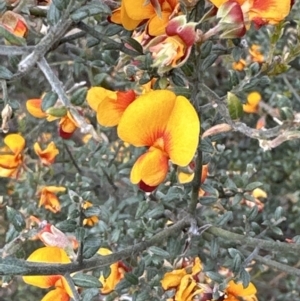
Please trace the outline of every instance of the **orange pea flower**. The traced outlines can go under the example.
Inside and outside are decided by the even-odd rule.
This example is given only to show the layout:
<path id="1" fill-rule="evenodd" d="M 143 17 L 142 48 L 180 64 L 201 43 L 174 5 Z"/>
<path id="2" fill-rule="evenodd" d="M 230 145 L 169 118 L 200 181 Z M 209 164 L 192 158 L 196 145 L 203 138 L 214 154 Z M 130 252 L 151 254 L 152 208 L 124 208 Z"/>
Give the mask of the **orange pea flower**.
<path id="1" fill-rule="evenodd" d="M 105 279 L 103 275 L 100 276 L 99 281 L 100 281 L 102 285 L 101 292 L 103 294 L 107 294 L 113 291 L 118 283 L 124 278 L 124 274 L 125 272 L 128 268 L 124 266 L 121 262 L 117 262 L 109 266 L 111 271 L 110 275 L 106 278 Z M 109 249 L 103 248 L 98 249 L 98 254 L 103 256 L 108 255 L 112 253 Z"/>
<path id="2" fill-rule="evenodd" d="M 42 103 L 42 99 L 29 99 L 26 103 L 26 107 L 29 113 L 33 116 L 37 118 L 46 118 L 48 122 L 49 121 L 53 121 L 59 119 L 60 117 L 55 116 L 51 114 L 53 108 L 48 109 L 45 113 L 41 108 Z M 64 139 L 69 139 L 78 127 L 77 123 L 70 112 L 66 110 L 60 120 L 59 125 L 59 135 Z"/>
<path id="3" fill-rule="evenodd" d="M 54 162 L 55 158 L 59 153 L 59 151 L 54 143 L 55 142 L 50 142 L 47 147 L 43 150 L 41 148 L 38 142 L 37 141 L 34 145 L 34 150 L 37 155 L 41 160 L 42 164 L 46 165 L 47 166 L 51 165 Z"/>
<path id="4" fill-rule="evenodd" d="M 85 226 L 92 227 L 96 224 L 98 223 L 99 219 L 97 216 L 92 216 L 85 218 L 83 221 L 83 225 Z M 82 208 L 85 210 L 93 206 L 94 205 L 90 202 L 86 201 L 82 204 Z"/>
<path id="5" fill-rule="evenodd" d="M 151 40 L 147 46 L 152 55 L 154 62 L 152 66 L 154 67 L 158 67 L 158 73 L 163 73 L 169 71 L 170 69 L 182 66 L 187 60 L 190 54 L 193 45 L 198 39 L 198 35 L 195 29 L 196 23 L 193 22 L 187 23 L 186 16 L 182 15 L 170 20 L 166 27 L 165 34 L 158 36 Z"/>
<path id="6" fill-rule="evenodd" d="M 134 90 L 124 91 L 113 91 L 100 87 L 92 87 L 87 94 L 87 101 L 89 105 L 97 114 L 97 119 L 98 123 L 104 126 L 116 126 L 119 122 L 123 113 L 128 106 L 135 100 L 136 96 Z"/>
<path id="7" fill-rule="evenodd" d="M 261 97 L 260 93 L 256 92 L 252 92 L 248 94 L 247 99 L 247 103 L 245 104 L 243 104 L 243 111 L 247 113 L 257 113 L 259 108 L 259 102 L 261 101 Z"/>
<path id="8" fill-rule="evenodd" d="M 65 187 L 55 186 L 44 186 L 46 187 L 42 187 L 39 192 L 40 196 L 39 207 L 43 206 L 46 208 L 45 209 L 49 210 L 54 213 L 55 213 L 59 212 L 61 208 L 58 198 L 55 193 L 61 192 L 65 192 L 66 188 Z"/>
<path id="9" fill-rule="evenodd" d="M 26 101 L 26 108 L 29 113 L 33 116 L 37 118 L 44 118 L 48 117 L 48 114 L 41 109 L 42 99 L 40 98 L 36 98 L 38 99 L 30 99 Z"/>
<path id="10" fill-rule="evenodd" d="M 179 0 L 151 0 L 145 3 L 145 0 L 138 0 L 134 1 L 130 0 L 122 0 L 121 7 L 114 11 L 110 19 L 113 23 L 121 24 L 125 29 L 129 30 L 133 30 L 143 23 L 145 21 L 147 21 L 147 31 L 149 35 L 153 36 L 157 36 L 163 34 L 166 26 L 170 18 L 176 13 L 179 6 Z"/>
<path id="11" fill-rule="evenodd" d="M 228 301 L 238 301 L 242 299 L 246 301 L 257 301 L 257 299 L 255 295 L 257 291 L 254 285 L 250 282 L 248 286 L 249 287 L 244 288 L 242 283 L 235 283 L 232 279 L 229 283 L 227 288 L 225 292 L 226 296 L 227 296 L 225 300 Z"/>
<path id="12" fill-rule="evenodd" d="M 263 63 L 265 60 L 264 56 L 261 52 L 260 50 L 260 46 L 255 44 L 254 44 L 250 47 L 249 52 L 250 56 L 252 61 L 254 62 Z"/>
<path id="13" fill-rule="evenodd" d="M 28 26 L 24 18 L 20 15 L 12 11 L 7 11 L 2 15 L 1 20 L 1 25 L 3 26 L 9 31 L 15 35 L 19 37 L 23 37 L 27 34 L 28 30 Z"/>
<path id="14" fill-rule="evenodd" d="M 235 0 L 237 1 L 231 0 L 211 0 L 209 1 L 219 8 L 224 4 L 228 5 L 229 3 L 233 3 L 235 2 L 239 4 L 244 16 L 244 20 L 246 27 L 249 27 L 251 21 L 258 27 L 267 24 L 276 24 L 283 20 L 289 13 L 292 5 L 292 1 L 288 0 L 287 1 L 273 0 Z"/>
<path id="15" fill-rule="evenodd" d="M 201 301 L 204 293 L 205 293 L 204 289 L 197 284 L 198 277 L 197 276 L 202 270 L 202 265 L 200 260 L 197 256 L 192 264 L 188 268 L 177 269 L 170 272 L 166 273 L 161 281 L 161 284 L 164 290 L 174 289 L 175 287 L 176 292 L 174 298 L 169 300 L 182 301 L 191 301 L 194 297 L 199 296 Z"/>
<path id="16" fill-rule="evenodd" d="M 64 277 L 60 275 L 48 275 L 46 276 L 23 276 L 23 281 L 28 284 L 42 288 L 46 288 L 55 287 L 55 289 L 48 292 L 41 301 L 47 301 L 56 300 L 67 301 L 71 300 L 74 296 L 72 291 L 68 283 Z M 57 247 L 43 247 L 35 251 L 28 257 L 27 261 L 34 262 L 51 263 L 55 263 L 66 264 L 71 262 L 64 250 Z"/>
<path id="17" fill-rule="evenodd" d="M 0 149 L 0 177 L 15 177 L 17 174 L 19 169 L 23 162 L 23 158 L 22 151 L 24 150 L 25 146 L 25 140 L 21 135 L 17 134 L 7 134 L 4 139 L 4 144 L 6 145 L 4 148 Z"/>
<path id="18" fill-rule="evenodd" d="M 243 59 L 238 60 L 240 61 L 234 62 L 232 64 L 232 68 L 237 71 L 243 71 L 247 64 L 245 60 Z"/>
<path id="19" fill-rule="evenodd" d="M 68 111 L 66 115 L 60 119 L 59 126 L 59 135 L 64 139 L 68 139 L 71 137 L 78 127 L 78 125 L 77 123 L 70 112 Z"/>
<path id="20" fill-rule="evenodd" d="M 182 166 L 187 166 L 193 157 L 197 147 L 199 138 L 200 122 L 196 112 L 189 100 L 182 96 L 176 96 L 173 92 L 166 90 L 157 90 L 151 91 L 138 97 L 125 111 L 120 121 L 118 128 L 118 134 L 121 139 L 137 147 L 145 146 L 149 147 L 148 151 L 144 154 L 140 156 L 132 168 L 130 177 L 132 183 L 154 187 L 163 182 L 167 175 L 168 171 L 168 163 L 169 159 L 175 164 Z"/>

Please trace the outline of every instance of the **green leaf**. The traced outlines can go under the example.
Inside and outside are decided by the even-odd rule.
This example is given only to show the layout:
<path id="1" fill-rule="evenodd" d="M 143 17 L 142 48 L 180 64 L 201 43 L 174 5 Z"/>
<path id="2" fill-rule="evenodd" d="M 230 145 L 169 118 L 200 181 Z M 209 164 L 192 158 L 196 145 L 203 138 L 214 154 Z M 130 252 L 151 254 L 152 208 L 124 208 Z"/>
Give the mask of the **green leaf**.
<path id="1" fill-rule="evenodd" d="M 18 211 L 11 207 L 7 206 L 6 207 L 6 211 L 8 220 L 13 224 L 16 230 L 20 232 L 21 231 L 25 228 L 26 225 L 25 220 L 22 214 Z"/>
<path id="2" fill-rule="evenodd" d="M 101 288 L 102 286 L 98 278 L 94 277 L 94 276 L 81 273 L 76 273 L 72 278 L 73 280 L 75 285 L 80 287 L 87 288 Z"/>
<path id="3" fill-rule="evenodd" d="M 13 75 L 13 73 L 8 69 L 4 66 L 0 66 L 0 79 L 4 79 L 7 80 L 11 79 L 11 78 Z"/>
<path id="4" fill-rule="evenodd" d="M 141 277 L 144 273 L 145 269 L 145 263 L 143 259 L 142 258 L 138 264 L 138 266 L 134 269 L 134 273 L 137 277 Z"/>
<path id="5" fill-rule="evenodd" d="M 281 218 L 282 216 L 283 210 L 284 209 L 280 206 L 276 208 L 274 215 L 275 220 L 277 220 Z"/>
<path id="6" fill-rule="evenodd" d="M 209 138 L 203 138 L 205 139 L 201 139 L 200 146 L 200 147 L 203 152 L 212 153 L 214 152 L 214 148 Z"/>
<path id="7" fill-rule="evenodd" d="M 56 102 L 57 102 L 58 96 L 55 92 L 49 91 L 51 92 L 48 92 L 43 96 L 41 106 L 42 111 L 46 112 L 46 110 L 50 108 L 55 106 Z"/>
<path id="8" fill-rule="evenodd" d="M 243 283 L 243 287 L 245 288 L 248 287 L 251 279 L 250 275 L 245 269 L 241 269 L 243 270 L 241 271 L 239 276 Z"/>
<path id="9" fill-rule="evenodd" d="M 60 118 L 65 116 L 67 113 L 67 108 L 63 106 L 61 107 L 52 107 L 46 110 L 46 113 L 52 115 L 52 116 Z"/>
<path id="10" fill-rule="evenodd" d="M 228 92 L 227 95 L 227 103 L 229 112 L 231 119 L 235 120 L 238 119 L 243 116 L 243 107 L 241 102 L 237 96 L 230 92 Z"/>
<path id="11" fill-rule="evenodd" d="M 219 56 L 218 54 L 213 53 L 211 54 L 204 59 L 200 68 L 201 71 L 204 71 L 214 64 L 214 63 Z"/>
<path id="12" fill-rule="evenodd" d="M 218 199 L 216 198 L 218 197 L 210 196 L 203 196 L 205 197 L 200 197 L 199 202 L 203 205 L 208 206 L 213 204 L 216 203 Z"/>
<path id="13" fill-rule="evenodd" d="M 149 252 L 161 257 L 165 258 L 165 259 L 170 257 L 170 254 L 166 251 L 158 247 L 154 246 L 153 246 L 149 248 L 148 251 Z"/>
<path id="14" fill-rule="evenodd" d="M 54 25 L 59 21 L 61 16 L 61 11 L 53 4 L 55 3 L 51 3 L 47 12 L 47 19 L 50 25 Z"/>
<path id="15" fill-rule="evenodd" d="M 85 102 L 88 89 L 86 87 L 82 87 L 82 88 L 76 90 L 72 95 L 70 100 L 72 104 L 76 105 L 74 106 L 79 106 L 83 104 Z"/>
<path id="16" fill-rule="evenodd" d="M 242 54 L 242 49 L 239 47 L 234 47 L 232 51 L 232 54 L 234 61 L 238 62 L 241 58 Z"/>
<path id="17" fill-rule="evenodd" d="M 216 259 L 218 255 L 219 249 L 219 245 L 218 240 L 217 238 L 213 238 L 211 242 L 210 249 L 210 254 L 212 259 Z"/>
<path id="18" fill-rule="evenodd" d="M 140 54 L 143 54 L 143 48 L 139 42 L 138 42 L 134 39 L 130 37 L 122 37 L 121 39 L 125 45 L 125 43 L 127 43 L 132 48 Z"/>
<path id="19" fill-rule="evenodd" d="M 90 207 L 85 210 L 84 211 L 84 215 L 85 217 L 100 216 L 101 210 L 100 208 L 96 206 L 91 206 L 93 207 Z"/>
<path id="20" fill-rule="evenodd" d="M 133 285 L 138 285 L 139 281 L 138 277 L 132 273 L 125 273 L 124 276 L 127 281 Z"/>
<path id="21" fill-rule="evenodd" d="M 125 279 L 124 279 L 118 283 L 115 289 L 116 291 L 120 292 L 125 289 L 129 288 L 131 285 L 131 283 Z"/>
<path id="22" fill-rule="evenodd" d="M 52 0 L 53 4 L 55 5 L 57 9 L 62 11 L 63 10 L 66 8 L 67 8 L 68 2 L 67 0 Z"/>
<path id="23" fill-rule="evenodd" d="M 89 236 L 84 240 L 83 247 L 83 257 L 86 259 L 88 259 L 95 255 L 99 249 L 101 245 L 101 241 L 100 237 L 97 237 L 93 235 L 90 236 Z"/>
<path id="24" fill-rule="evenodd" d="M 211 53 L 213 44 L 212 41 L 208 41 L 204 42 L 201 46 L 200 51 L 201 58 L 203 59 L 205 58 Z"/>
<path id="25" fill-rule="evenodd" d="M 219 218 L 216 223 L 218 226 L 222 226 L 229 222 L 230 221 L 234 220 L 233 219 L 233 215 L 232 211 L 228 211 Z"/>
<path id="26" fill-rule="evenodd" d="M 235 273 L 239 272 L 242 266 L 242 259 L 240 254 L 236 254 L 234 258 L 233 257 L 232 271 Z"/>
<path id="27" fill-rule="evenodd" d="M 149 208 L 149 203 L 145 201 L 141 201 L 138 206 L 137 211 L 136 209 L 135 219 L 137 219 L 141 218 L 144 214 Z"/>
<path id="28" fill-rule="evenodd" d="M 80 242 L 82 242 L 83 241 L 85 237 L 86 231 L 83 227 L 77 227 L 75 231 L 75 235 L 77 240 Z"/>
<path id="29" fill-rule="evenodd" d="M 108 15 L 112 12 L 111 11 L 107 5 L 102 2 L 98 2 L 97 4 L 95 3 L 83 6 L 78 9 L 73 13 L 72 13 L 71 17 L 74 22 L 78 22 L 86 18 L 87 17 L 97 15 L 101 13 L 104 13 Z"/>
<path id="30" fill-rule="evenodd" d="M 234 197 L 232 203 L 233 206 L 237 205 L 243 198 L 243 195 L 239 193 L 237 193 Z"/>
<path id="31" fill-rule="evenodd" d="M 251 182 L 253 183 L 249 183 L 245 188 L 245 191 L 252 191 L 257 188 L 263 186 L 263 183 L 259 182 Z"/>
<path id="32" fill-rule="evenodd" d="M 93 300 L 94 297 L 99 296 L 99 289 L 97 288 L 88 288 L 90 289 L 86 289 L 82 292 L 81 297 L 82 297 L 82 301 L 89 301 Z"/>
<path id="33" fill-rule="evenodd" d="M 255 206 L 253 206 L 248 214 L 248 220 L 250 220 L 250 221 L 255 219 L 258 213 L 258 208 L 255 204 Z"/>
<path id="34" fill-rule="evenodd" d="M 66 220 L 65 220 L 56 224 L 55 226 L 63 232 L 74 232 L 76 228 L 77 224 L 78 223 L 74 220 L 70 219 Z"/>

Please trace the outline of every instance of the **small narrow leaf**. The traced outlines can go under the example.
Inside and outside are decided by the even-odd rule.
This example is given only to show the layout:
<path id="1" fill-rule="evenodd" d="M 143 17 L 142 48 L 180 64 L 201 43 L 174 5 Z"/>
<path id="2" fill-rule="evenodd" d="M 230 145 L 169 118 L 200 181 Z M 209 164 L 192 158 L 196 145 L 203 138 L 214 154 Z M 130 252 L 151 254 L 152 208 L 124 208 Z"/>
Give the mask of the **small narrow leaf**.
<path id="1" fill-rule="evenodd" d="M 81 273 L 76 273 L 72 278 L 74 282 L 75 285 L 80 287 L 87 288 L 100 288 L 101 286 L 101 284 L 98 278 L 94 277 L 94 276 Z"/>
<path id="2" fill-rule="evenodd" d="M 41 107 L 42 111 L 46 112 L 46 110 L 52 107 L 56 104 L 58 97 L 58 96 L 55 92 L 49 91 L 51 92 L 47 92 L 42 99 L 42 102 Z"/>
<path id="3" fill-rule="evenodd" d="M 228 92 L 227 95 L 227 103 L 230 116 L 233 120 L 239 119 L 243 114 L 243 107 L 241 102 L 237 96 L 230 92 Z"/>

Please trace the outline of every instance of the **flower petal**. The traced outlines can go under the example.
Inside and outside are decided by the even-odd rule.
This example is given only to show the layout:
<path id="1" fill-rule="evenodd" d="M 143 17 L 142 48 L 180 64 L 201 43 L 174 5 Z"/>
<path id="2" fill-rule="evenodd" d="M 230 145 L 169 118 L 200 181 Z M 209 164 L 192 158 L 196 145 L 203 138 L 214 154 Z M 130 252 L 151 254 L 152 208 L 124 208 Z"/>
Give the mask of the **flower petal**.
<path id="1" fill-rule="evenodd" d="M 102 284 L 101 293 L 103 294 L 107 294 L 114 290 L 116 286 L 123 277 L 123 271 L 122 273 L 119 269 L 119 263 L 117 262 L 111 265 L 110 266 L 111 272 L 109 276 L 106 278 L 105 279 L 103 275 L 100 276 L 99 280 Z M 108 249 L 106 248 L 100 248 L 97 253 L 103 256 L 108 255 L 113 253 Z"/>
<path id="2" fill-rule="evenodd" d="M 43 150 L 41 149 L 39 144 L 37 141 L 34 145 L 34 150 L 37 155 L 41 160 L 44 165 L 51 165 L 54 161 L 55 157 L 59 154 L 59 151 L 53 141 L 48 144 L 48 146 Z"/>
<path id="3" fill-rule="evenodd" d="M 153 147 L 149 149 L 149 151 L 138 158 L 133 167 L 131 171 L 130 179 L 133 184 L 137 184 L 142 181 L 149 186 L 156 186 L 163 182 L 168 172 L 168 156 L 164 152 L 157 148 Z"/>
<path id="4" fill-rule="evenodd" d="M 253 1 L 253 6 L 250 8 L 249 13 L 249 19 L 254 21 L 255 24 L 257 20 L 261 20 L 261 22 L 257 22 L 262 24 L 265 23 L 272 24 L 276 24 L 283 20 L 289 13 L 291 8 L 291 2 L 289 1 L 271 0 L 257 0 Z"/>
<path id="5" fill-rule="evenodd" d="M 6 169 L 13 169 L 17 168 L 20 163 L 20 162 L 17 158 L 17 157 L 13 155 L 6 154 L 4 155 L 0 155 L 0 167 Z"/>
<path id="6" fill-rule="evenodd" d="M 57 247 L 44 247 L 36 250 L 28 257 L 27 261 L 33 262 L 56 263 L 70 263 L 71 261 L 64 250 Z M 33 285 L 42 288 L 47 288 L 55 285 L 56 281 L 62 276 L 58 275 L 51 275 L 47 276 L 22 276 L 25 283 Z"/>
<path id="7" fill-rule="evenodd" d="M 242 283 L 236 283 L 232 280 L 231 280 L 228 285 L 229 285 L 227 289 L 226 290 L 227 294 L 234 295 L 232 296 L 239 297 L 244 297 L 256 294 L 257 291 L 254 285 L 250 282 L 248 286 L 249 287 L 244 288 Z"/>
<path id="8" fill-rule="evenodd" d="M 41 107 L 42 99 L 29 99 L 28 101 L 27 99 L 26 105 L 27 111 L 33 116 L 37 118 L 45 118 L 47 117 L 47 113 L 43 112 L 41 109 Z"/>
<path id="9" fill-rule="evenodd" d="M 166 273 L 161 281 L 161 284 L 164 290 L 167 290 L 171 288 L 176 287 L 180 284 L 182 278 L 187 274 L 185 269 L 179 269 Z"/>
<path id="10" fill-rule="evenodd" d="M 165 29 L 169 21 L 169 18 L 171 14 L 171 11 L 163 11 L 161 15 L 161 16 L 156 15 L 152 17 L 148 24 L 148 31 L 149 35 L 153 36 L 157 36 L 165 34 Z"/>
<path id="11" fill-rule="evenodd" d="M 158 90 L 154 91 L 151 91 L 139 97 L 132 103 L 127 108 L 122 117 L 118 126 L 118 134 L 121 139 L 137 147 L 142 146 L 149 146 L 153 145 L 155 141 L 163 135 L 168 121 L 168 117 L 171 113 L 175 104 L 176 96 L 173 92 L 166 90 Z"/>
<path id="12" fill-rule="evenodd" d="M 98 123 L 104 126 L 116 126 L 119 122 L 123 114 L 126 109 L 135 99 L 135 92 L 132 90 L 125 92 L 118 92 L 112 97 L 107 97 L 100 102 L 97 109 L 97 119 Z"/>
<path id="13" fill-rule="evenodd" d="M 64 289 L 58 287 L 53 290 L 49 291 L 43 298 L 41 301 L 54 301 L 52 300 L 61 301 L 69 301 L 70 299 L 70 297 Z"/>
<path id="14" fill-rule="evenodd" d="M 142 20 L 151 18 L 155 13 L 154 9 L 151 3 L 149 1 L 149 3 L 145 5 L 145 1 L 143 0 L 134 0 L 136 1 L 128 0 L 123 0 L 122 2 L 121 11 L 124 10 L 130 19 L 135 20 Z"/>
<path id="15" fill-rule="evenodd" d="M 14 168 L 12 169 L 7 169 L 0 166 L 0 177 L 8 177 L 13 178 L 15 175 L 17 171 L 18 170 Z"/>
<path id="16" fill-rule="evenodd" d="M 25 147 L 25 140 L 21 135 L 17 134 L 9 134 L 4 138 L 4 142 L 14 154 L 16 156 L 20 154 Z"/>
<path id="17" fill-rule="evenodd" d="M 86 98 L 89 105 L 93 110 L 97 112 L 98 105 L 107 97 L 114 99 L 117 99 L 117 93 L 113 91 L 100 87 L 92 87 L 92 88 L 88 90 L 87 96 Z"/>
<path id="18" fill-rule="evenodd" d="M 176 102 L 168 121 L 167 127 L 165 131 L 166 133 L 165 150 L 168 154 L 172 162 L 180 166 L 184 166 L 188 165 L 191 161 L 195 153 L 199 141 L 200 127 L 200 123 L 199 118 L 194 108 L 190 102 L 184 96 L 179 96 L 176 98 Z"/>
<path id="19" fill-rule="evenodd" d="M 61 192 L 65 192 L 66 190 L 66 188 L 61 186 L 46 186 L 42 188 L 42 190 L 44 189 L 50 192 L 56 193 Z"/>

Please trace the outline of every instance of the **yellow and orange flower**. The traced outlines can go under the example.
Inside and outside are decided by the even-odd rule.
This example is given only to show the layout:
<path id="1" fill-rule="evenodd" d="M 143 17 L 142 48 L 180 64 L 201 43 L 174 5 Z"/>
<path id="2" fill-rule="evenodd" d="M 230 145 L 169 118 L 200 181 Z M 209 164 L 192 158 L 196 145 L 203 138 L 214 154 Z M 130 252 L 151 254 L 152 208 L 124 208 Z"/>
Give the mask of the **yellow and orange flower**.
<path id="1" fill-rule="evenodd" d="M 83 221 L 83 225 L 85 226 L 92 227 L 96 224 L 98 223 L 99 219 L 98 217 L 94 215 L 95 216 L 90 216 L 85 218 Z M 82 204 L 82 208 L 85 210 L 93 206 L 92 202 L 86 201 Z"/>
<path id="2" fill-rule="evenodd" d="M 262 99 L 260 93 L 256 92 L 252 92 L 248 94 L 247 99 L 247 103 L 245 104 L 243 104 L 243 111 L 247 113 L 257 113 L 259 108 L 259 103 L 261 100 Z"/>
<path id="3" fill-rule="evenodd" d="M 64 277 L 60 275 L 48 275 L 46 276 L 23 276 L 23 281 L 28 284 L 42 288 L 46 288 L 55 287 L 55 289 L 48 292 L 41 301 L 47 301 L 56 300 L 67 301 L 71 300 L 74 296 L 72 291 L 68 283 Z M 64 250 L 57 247 L 43 247 L 35 251 L 28 257 L 27 261 L 33 262 L 50 263 L 55 263 L 66 264 L 71 262 L 71 261 Z"/>
<path id="4" fill-rule="evenodd" d="M 0 150 L 0 177 L 16 177 L 19 169 L 23 163 L 23 158 L 22 151 L 24 150 L 25 146 L 25 140 L 21 135 L 17 134 L 8 134 L 4 139 L 4 143 L 6 146 L 1 149 Z"/>
<path id="5" fill-rule="evenodd" d="M 232 68 L 237 71 L 243 71 L 247 64 L 245 60 L 243 59 L 238 60 L 240 61 L 234 62 L 232 64 Z"/>
<path id="6" fill-rule="evenodd" d="M 63 111 L 63 116 L 58 117 L 51 114 L 52 111 L 53 113 L 53 109 L 59 109 L 57 108 L 51 108 L 46 111 L 48 112 L 44 112 L 41 108 L 42 103 L 42 99 L 38 98 L 40 99 L 31 99 L 27 100 L 26 105 L 27 111 L 33 116 L 37 118 L 46 118 L 48 122 L 49 121 L 53 121 L 58 119 L 61 118 L 59 124 L 59 135 L 64 139 L 69 139 L 76 130 L 78 127 L 78 125 L 71 113 L 64 108 L 61 108 L 62 113 Z"/>
<path id="7" fill-rule="evenodd" d="M 256 295 L 255 295 L 257 291 L 254 285 L 250 282 L 248 286 L 249 287 L 244 288 L 242 283 L 235 283 L 232 279 L 228 284 L 228 286 L 225 292 L 226 295 L 225 298 L 226 301 L 238 301 L 242 299 L 242 300 L 247 301 L 257 301 Z"/>
<path id="8" fill-rule="evenodd" d="M 185 14 L 174 18 L 169 21 L 166 27 L 165 34 L 160 35 L 156 37 L 150 41 L 146 48 L 152 53 L 152 57 L 154 61 L 152 67 L 158 67 L 158 73 L 163 73 L 169 71 L 170 69 L 182 66 L 187 60 L 190 54 L 193 44 L 198 40 L 198 35 L 195 29 L 197 23 L 191 22 L 187 23 Z"/>
<path id="9" fill-rule="evenodd" d="M 200 260 L 197 256 L 193 261 L 192 265 L 185 268 L 173 270 L 173 271 L 166 273 L 161 281 L 161 284 L 164 290 L 175 289 L 176 290 L 174 298 L 168 300 L 183 301 L 190 301 L 197 296 L 202 297 L 202 294 L 205 293 L 203 287 L 199 286 L 197 282 L 197 276 L 202 270 L 202 265 Z"/>
<path id="10" fill-rule="evenodd" d="M 229 3 L 233 3 L 235 2 L 239 4 L 243 13 L 244 18 L 244 22 L 247 28 L 250 26 L 250 22 L 252 22 L 258 27 L 267 24 L 276 24 L 283 20 L 289 13 L 291 9 L 292 4 L 291 0 L 284 1 L 276 0 L 238 0 L 234 1 L 230 0 L 211 0 L 209 1 L 219 8 L 225 4 L 227 7 Z"/>
<path id="11" fill-rule="evenodd" d="M 167 175 L 168 171 L 168 163 L 169 159 L 175 164 L 182 166 L 187 166 L 191 161 L 193 157 L 199 141 L 200 122 L 197 113 L 189 100 L 182 96 L 176 96 L 173 92 L 166 90 L 151 91 L 138 97 L 126 110 L 123 115 L 118 126 L 118 134 L 121 139 L 137 147 L 141 147 L 145 146 L 149 147 L 148 151 L 144 154 L 140 156 L 132 168 L 130 177 L 132 183 L 154 187 L 163 182 Z"/>
<path id="12" fill-rule="evenodd" d="M 59 135 L 64 139 L 68 139 L 71 137 L 78 127 L 78 125 L 77 123 L 70 112 L 68 110 L 67 113 L 65 116 L 60 119 L 59 126 Z"/>
<path id="13" fill-rule="evenodd" d="M 179 6 L 179 0 L 151 0 L 145 3 L 145 0 L 138 0 L 134 1 L 130 0 L 122 0 L 121 7 L 114 11 L 110 19 L 113 23 L 121 24 L 125 29 L 129 30 L 133 30 L 146 21 L 147 21 L 147 33 L 152 36 L 156 36 L 164 34 L 166 26 L 168 22 L 172 15 L 176 14 Z"/>
<path id="14" fill-rule="evenodd" d="M 56 213 L 60 211 L 61 207 L 57 195 L 56 197 L 56 193 L 61 192 L 65 192 L 66 188 L 65 187 L 55 186 L 44 186 L 46 187 L 42 187 L 39 191 L 40 199 L 39 203 L 39 207 L 43 206 L 46 208 L 45 209 L 49 210 L 54 213 Z"/>
<path id="15" fill-rule="evenodd" d="M 110 275 L 106 278 L 105 279 L 103 275 L 100 276 L 99 281 L 100 281 L 102 285 L 101 292 L 103 294 L 107 294 L 113 291 L 118 283 L 124 278 L 124 274 L 128 268 L 119 262 L 113 263 L 115 264 L 110 265 L 110 271 L 111 269 Z M 103 256 L 108 255 L 113 253 L 108 249 L 104 248 L 103 248 L 98 249 L 98 254 Z"/>
<path id="16" fill-rule="evenodd" d="M 251 45 L 251 46 L 249 50 L 250 57 L 252 62 L 254 62 L 263 63 L 265 60 L 264 56 L 261 52 L 261 47 L 258 45 L 255 44 Z"/>
<path id="17" fill-rule="evenodd" d="M 12 11 L 6 11 L 2 16 L 0 21 L 2 26 L 3 26 L 9 31 L 15 35 L 19 37 L 23 37 L 27 34 L 28 30 L 28 26 L 25 20 L 21 15 L 16 13 Z"/>
<path id="18" fill-rule="evenodd" d="M 136 96 L 134 90 L 124 91 L 113 91 L 100 87 L 92 87 L 87 94 L 87 101 L 89 105 L 97 114 L 97 119 L 98 123 L 104 126 L 116 126 L 119 122 L 126 108 L 135 100 Z"/>
<path id="19" fill-rule="evenodd" d="M 51 165 L 54 162 L 55 158 L 59 153 L 59 151 L 54 143 L 55 142 L 50 142 L 47 147 L 43 150 L 41 148 L 38 142 L 37 141 L 34 145 L 34 150 L 37 155 L 40 159 L 42 163 L 43 164 L 47 166 Z"/>

